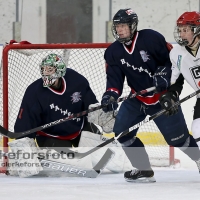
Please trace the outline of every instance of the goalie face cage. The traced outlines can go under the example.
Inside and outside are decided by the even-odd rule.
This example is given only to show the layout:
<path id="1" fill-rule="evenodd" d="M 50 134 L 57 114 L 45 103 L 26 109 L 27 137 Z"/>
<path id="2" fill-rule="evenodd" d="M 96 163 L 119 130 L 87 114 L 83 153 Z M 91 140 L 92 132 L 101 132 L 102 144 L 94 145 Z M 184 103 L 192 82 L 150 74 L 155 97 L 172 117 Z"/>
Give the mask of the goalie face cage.
<path id="1" fill-rule="evenodd" d="M 91 87 L 100 102 L 106 87 L 106 82 L 105 63 L 103 55 L 105 50 L 110 44 L 106 43 L 100 43 L 96 44 L 92 44 L 14 44 L 5 46 L 3 53 L 3 64 L 1 68 L 0 87 L 0 122 L 3 127 L 11 131 L 14 131 L 14 124 L 18 114 L 19 108 L 27 86 L 39 78 L 41 78 L 39 65 L 44 57 L 51 53 L 55 53 L 63 57 L 68 67 L 73 69 L 87 78 Z M 160 133 L 154 122 L 150 122 L 140 128 L 137 135 L 144 143 L 150 158 L 151 165 L 164 166 L 168 166 L 172 164 L 176 161 L 174 158 L 174 151 L 173 147 L 169 147 Z M 8 151 L 7 145 L 8 139 L 3 137 L 1 143 L 1 148 L 4 152 Z M 129 94 L 130 90 L 126 83 L 125 84 L 122 96 L 125 96 Z M 5 172 L 4 163 L 7 161 L 5 157 L 1 167 L 1 172 Z M 153 164 L 154 160 L 159 164 Z"/>

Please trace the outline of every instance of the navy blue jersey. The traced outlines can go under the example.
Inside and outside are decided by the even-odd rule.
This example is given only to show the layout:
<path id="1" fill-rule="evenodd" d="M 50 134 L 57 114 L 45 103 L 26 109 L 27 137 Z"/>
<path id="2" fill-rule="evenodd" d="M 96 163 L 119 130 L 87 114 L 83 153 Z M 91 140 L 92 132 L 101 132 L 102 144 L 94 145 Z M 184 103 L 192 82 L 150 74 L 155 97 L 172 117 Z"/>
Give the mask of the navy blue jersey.
<path id="1" fill-rule="evenodd" d="M 159 33 L 153 30 L 147 29 L 136 32 L 134 37 L 131 48 L 127 48 L 125 45 L 120 43 L 121 42 L 116 41 L 109 46 L 105 52 L 104 56 L 106 63 L 107 83 L 106 87 L 106 91 L 115 91 L 119 96 L 122 94 L 123 86 L 124 81 L 126 76 L 128 85 L 130 86 L 132 92 L 137 92 L 153 86 L 153 76 L 156 71 L 158 67 L 166 67 L 169 84 L 170 86 L 171 68 L 171 64 L 169 56 L 169 51 L 166 44 L 165 38 Z M 152 92 L 145 95 L 136 97 L 142 102 L 149 105 L 158 103 L 158 101 L 160 94 Z"/>
<path id="2" fill-rule="evenodd" d="M 62 79 L 62 83 L 63 87 L 62 91 L 58 92 L 49 87 L 43 87 L 43 82 L 42 78 L 35 81 L 27 88 L 23 98 L 19 113 L 14 128 L 15 132 L 19 132 L 28 130 L 72 115 L 88 109 L 88 106 L 91 104 L 97 103 L 97 100 L 93 92 L 90 87 L 88 82 L 85 77 L 84 77 L 75 71 L 71 69 L 67 69 L 66 74 Z M 68 139 L 72 139 L 79 135 L 85 121 L 87 117 L 83 116 L 84 117 L 75 118 L 66 122 L 54 126 L 44 130 L 46 133 L 57 136 L 62 136 Z M 31 137 L 35 137 L 34 133 Z"/>

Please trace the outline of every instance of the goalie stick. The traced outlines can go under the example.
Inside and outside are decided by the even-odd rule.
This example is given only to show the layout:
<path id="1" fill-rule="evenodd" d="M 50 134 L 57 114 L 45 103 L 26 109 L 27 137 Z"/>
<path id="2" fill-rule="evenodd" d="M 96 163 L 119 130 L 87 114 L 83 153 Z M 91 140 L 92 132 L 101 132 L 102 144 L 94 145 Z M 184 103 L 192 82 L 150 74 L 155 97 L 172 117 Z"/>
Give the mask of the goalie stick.
<path id="1" fill-rule="evenodd" d="M 15 139 L 26 136 L 32 133 L 43 130 L 43 129 L 51 127 L 59 124 L 70 120 L 74 118 L 80 117 L 89 113 L 100 109 L 107 106 L 109 104 L 104 104 L 81 112 L 76 114 L 73 114 L 68 117 L 63 118 L 38 127 L 31 129 L 27 131 L 21 132 L 12 132 L 8 130 L 7 131 L 4 127 L 0 126 L 0 134 L 4 136 L 5 137 L 12 138 L 10 139 Z M 151 87 L 144 90 L 134 93 L 134 94 L 119 98 L 118 99 L 116 102 L 118 103 L 130 98 L 133 98 L 139 95 L 147 93 L 155 90 L 157 88 L 153 87 Z"/>
<path id="2" fill-rule="evenodd" d="M 83 177 L 91 178 L 95 178 L 101 174 L 103 170 L 111 159 L 113 158 L 114 154 L 114 152 L 110 149 L 108 148 L 101 159 L 100 160 L 92 169 L 85 169 L 81 167 L 77 167 L 72 165 L 67 164 L 53 161 L 44 159 L 41 159 L 40 162 L 43 168 L 47 169 L 49 171 L 54 173 L 57 172 L 66 173 L 72 175 L 72 174 L 76 176 Z"/>

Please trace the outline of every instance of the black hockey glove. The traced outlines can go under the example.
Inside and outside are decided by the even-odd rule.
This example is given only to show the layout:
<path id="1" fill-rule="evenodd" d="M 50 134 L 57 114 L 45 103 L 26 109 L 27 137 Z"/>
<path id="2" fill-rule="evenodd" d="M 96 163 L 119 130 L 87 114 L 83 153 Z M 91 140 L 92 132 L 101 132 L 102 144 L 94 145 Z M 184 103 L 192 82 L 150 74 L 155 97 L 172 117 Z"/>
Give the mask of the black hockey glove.
<path id="1" fill-rule="evenodd" d="M 105 112 L 113 111 L 117 109 L 118 105 L 116 101 L 118 99 L 119 95 L 117 93 L 110 91 L 106 91 L 108 92 L 105 92 L 102 98 L 101 105 L 106 105 L 104 104 L 108 105 L 104 107 L 101 109 Z"/>
<path id="2" fill-rule="evenodd" d="M 170 76 L 168 70 L 166 67 L 158 67 L 155 73 L 154 72 L 153 80 L 153 84 L 156 88 L 157 92 L 161 92 L 165 90 L 166 90 L 170 83 L 170 77 L 171 73 Z"/>
<path id="3" fill-rule="evenodd" d="M 168 92 L 166 93 L 161 95 L 159 99 L 160 105 L 161 103 L 162 108 L 163 108 L 168 112 L 165 112 L 165 115 L 170 116 L 174 115 L 175 114 L 178 112 L 178 108 L 177 104 L 175 107 L 175 102 L 177 101 L 177 97 L 176 92 Z"/>

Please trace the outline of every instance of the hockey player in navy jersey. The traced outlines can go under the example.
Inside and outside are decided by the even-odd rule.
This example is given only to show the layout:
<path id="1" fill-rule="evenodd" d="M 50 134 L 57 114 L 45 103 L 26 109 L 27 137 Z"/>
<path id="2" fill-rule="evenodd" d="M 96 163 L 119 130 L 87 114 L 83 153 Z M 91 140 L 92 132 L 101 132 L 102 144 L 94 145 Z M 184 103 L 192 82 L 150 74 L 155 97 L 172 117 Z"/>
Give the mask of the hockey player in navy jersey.
<path id="1" fill-rule="evenodd" d="M 42 78 L 35 81 L 26 89 L 14 127 L 16 133 L 29 130 L 69 116 L 83 111 L 88 110 L 89 106 L 98 103 L 95 95 L 91 89 L 89 83 L 86 78 L 77 72 L 67 67 L 62 57 L 56 54 L 48 54 L 42 61 L 40 65 L 40 71 Z M 52 127 L 50 127 L 32 134 L 27 137 L 18 139 L 8 143 L 12 151 L 17 154 L 18 150 L 21 152 L 20 157 L 17 161 L 17 165 L 9 165 L 11 166 L 8 170 L 10 175 L 18 175 L 21 177 L 26 177 L 38 174 L 43 169 L 37 155 L 40 154 L 43 158 L 55 160 L 50 156 L 54 154 L 59 157 L 54 161 L 58 161 L 58 158 L 64 158 L 59 161 L 61 162 L 75 166 L 81 166 L 83 170 L 88 167 L 91 169 L 91 161 L 89 157 L 79 160 L 69 159 L 64 156 L 68 149 L 74 147 L 79 147 L 79 143 L 82 133 L 88 134 L 88 136 L 101 134 L 99 130 L 92 122 L 90 124 L 88 121 L 87 115 L 78 117 Z M 104 123 L 109 115 L 101 115 L 100 122 L 102 119 Z M 23 158 L 23 153 L 29 153 L 29 158 L 27 159 Z M 103 160 L 105 166 L 112 157 Z M 9 163 L 15 164 L 15 159 L 9 159 Z M 40 148 L 37 148 L 34 139 L 35 139 Z M 103 124 L 108 127 L 110 122 Z M 93 115 L 91 112 L 90 117 L 91 119 Z M 82 144 L 84 144 L 84 140 L 82 139 Z"/>
<path id="2" fill-rule="evenodd" d="M 107 80 L 106 91 L 103 95 L 101 104 L 111 103 L 109 107 L 103 108 L 105 112 L 111 111 L 117 109 L 118 104 L 113 101 L 117 100 L 122 93 L 125 77 L 132 93 L 138 92 L 147 88 L 155 86 L 157 91 L 125 100 L 122 104 L 117 115 L 113 130 L 116 136 L 125 130 L 143 120 L 148 115 L 152 115 L 161 110 L 162 108 L 159 102 L 160 95 L 166 92 L 170 85 L 171 71 L 171 64 L 169 56 L 169 51 L 164 37 L 159 33 L 153 30 L 147 29 L 137 31 L 138 19 L 138 15 L 131 9 L 120 9 L 113 17 L 112 33 L 116 41 L 109 46 L 105 52 L 104 56 L 106 63 L 106 68 Z M 163 115 L 155 119 L 154 121 L 160 130 L 168 144 L 179 148 L 193 160 L 196 161 L 200 159 L 200 152 L 194 138 L 190 136 L 180 107 L 179 106 L 177 114 L 170 117 Z M 140 139 L 136 137 L 137 130 L 134 130 L 125 136 L 120 138 L 119 141 L 122 144 L 123 148 L 131 163 L 136 169 L 125 172 L 124 176 L 127 181 L 155 182 L 154 173 L 150 165 L 148 156 L 143 144 Z"/>
<path id="3" fill-rule="evenodd" d="M 174 102 L 174 98 L 176 99 L 180 94 L 183 87 L 184 78 L 190 86 L 195 90 L 200 90 L 200 53 L 199 49 L 200 41 L 200 13 L 195 11 L 191 12 L 185 12 L 177 19 L 176 24 L 174 31 L 174 37 L 178 45 L 175 46 L 170 53 L 170 57 L 172 64 L 171 86 L 169 88 L 169 92 L 162 96 L 161 105 L 167 110 L 169 106 L 170 108 Z M 196 104 L 194 108 L 194 112 L 192 126 L 192 134 L 200 148 L 200 95 L 197 95 L 197 99 Z M 172 115 L 176 113 L 176 109 L 171 109 L 167 112 Z"/>
<path id="4" fill-rule="evenodd" d="M 73 70 L 68 68 L 64 62 L 61 56 L 54 54 L 50 54 L 43 59 L 40 66 L 40 70 L 42 77 L 34 82 L 26 89 L 15 125 L 15 131 L 19 132 L 31 129 L 57 120 L 88 109 L 89 105 L 92 104 L 97 103 L 96 97 L 91 89 L 89 84 L 85 77 Z M 79 117 L 53 127 L 47 128 L 42 131 L 30 135 L 29 137 L 35 138 L 40 147 L 66 147 L 77 146 L 80 138 L 81 132 L 84 128 L 95 132 L 98 131 L 96 127 L 88 123 L 86 116 Z"/>

